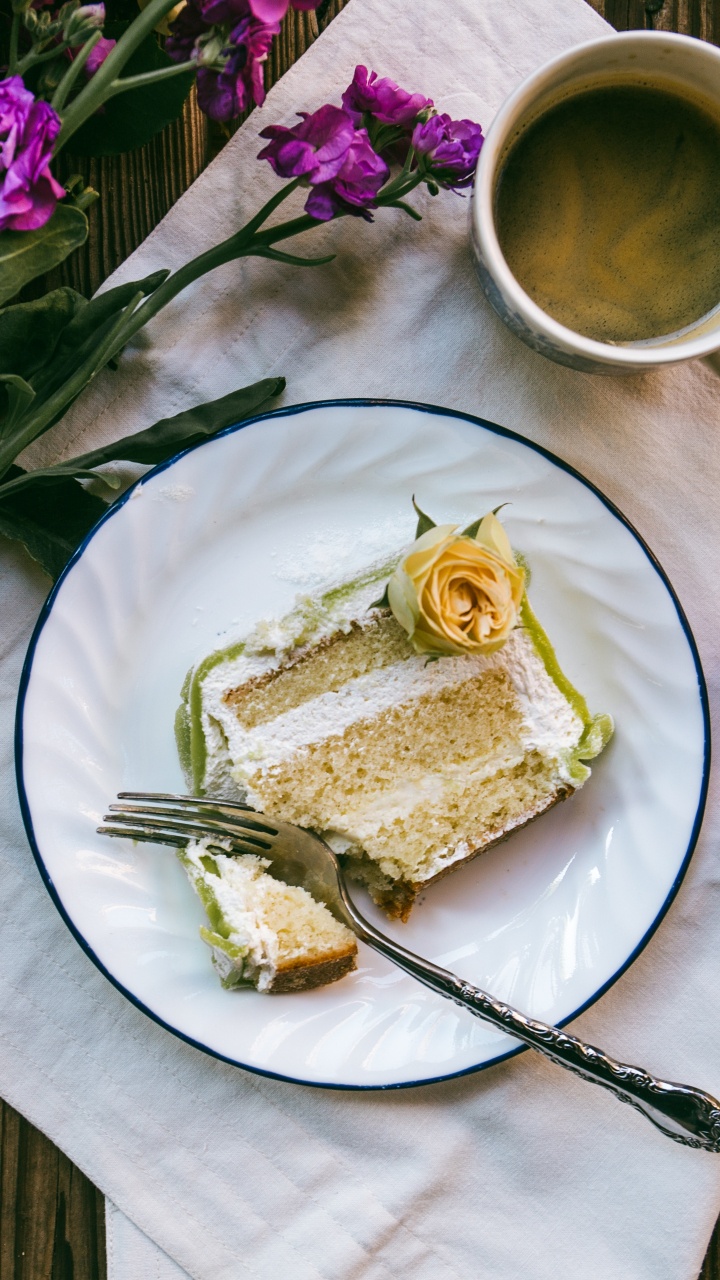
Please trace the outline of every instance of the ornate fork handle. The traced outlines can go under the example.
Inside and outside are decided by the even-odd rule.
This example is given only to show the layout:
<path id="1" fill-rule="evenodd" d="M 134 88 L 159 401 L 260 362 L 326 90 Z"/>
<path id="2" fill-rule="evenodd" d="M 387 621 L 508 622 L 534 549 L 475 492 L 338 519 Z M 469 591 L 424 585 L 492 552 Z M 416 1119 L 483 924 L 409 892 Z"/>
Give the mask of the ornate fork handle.
<path id="1" fill-rule="evenodd" d="M 668 1136 L 685 1145 L 720 1153 L 720 1102 L 707 1093 L 694 1087 L 658 1079 L 644 1069 L 617 1061 L 600 1049 L 584 1042 L 560 1029 L 531 1018 L 462 979 L 407 950 L 383 935 L 361 916 L 344 891 L 343 898 L 357 933 L 367 945 L 384 955 L 416 979 L 482 1019 L 499 1027 L 560 1065 L 588 1080 L 612 1091 L 618 1099 L 635 1107 Z"/>

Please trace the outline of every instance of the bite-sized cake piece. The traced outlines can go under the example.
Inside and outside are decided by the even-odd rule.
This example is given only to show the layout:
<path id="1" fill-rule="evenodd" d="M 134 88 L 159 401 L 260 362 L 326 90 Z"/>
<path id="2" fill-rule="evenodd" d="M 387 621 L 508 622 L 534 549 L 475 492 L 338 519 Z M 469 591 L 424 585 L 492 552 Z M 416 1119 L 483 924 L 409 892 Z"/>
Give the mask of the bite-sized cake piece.
<path id="1" fill-rule="evenodd" d="M 427 526 L 411 550 L 318 597 L 306 597 L 281 621 L 260 624 L 245 641 L 204 658 L 188 675 L 177 720 L 178 742 L 190 785 L 196 793 L 243 798 L 256 809 L 320 832 L 388 914 L 405 918 L 418 892 L 571 794 L 590 776 L 585 761 L 600 751 L 613 730 L 610 716 L 591 717 L 584 699 L 565 677 L 524 593 L 524 575 L 497 520 L 490 516 L 459 535 L 455 526 Z"/>
<path id="2" fill-rule="evenodd" d="M 210 928 L 200 927 L 201 938 L 211 947 L 213 964 L 225 988 L 252 986 L 265 993 L 284 993 L 312 989 L 338 980 L 355 968 L 357 949 L 355 937 L 345 925 L 336 920 L 325 905 L 315 900 L 305 889 L 283 883 L 267 874 L 268 860 L 251 855 L 227 856 L 203 842 L 192 842 L 179 856 L 205 908 Z"/>

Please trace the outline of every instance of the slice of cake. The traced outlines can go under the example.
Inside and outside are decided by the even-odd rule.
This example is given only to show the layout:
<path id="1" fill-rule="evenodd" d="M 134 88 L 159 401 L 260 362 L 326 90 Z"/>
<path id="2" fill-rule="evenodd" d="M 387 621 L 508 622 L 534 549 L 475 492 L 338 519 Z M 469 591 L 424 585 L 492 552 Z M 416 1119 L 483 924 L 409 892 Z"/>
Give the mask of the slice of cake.
<path id="1" fill-rule="evenodd" d="M 494 514 L 458 533 L 457 526 L 436 526 L 420 512 L 419 536 L 409 551 L 319 595 L 303 597 L 283 620 L 260 623 L 247 638 L 202 660 L 187 676 L 176 723 L 180 755 L 194 793 L 243 798 L 256 809 L 321 833 L 389 915 L 405 918 L 420 891 L 573 793 L 590 776 L 586 762 L 602 749 L 613 730 L 610 716 L 591 717 L 584 699 L 563 675 L 549 641 L 532 612 L 524 588 L 524 572 Z"/>
<path id="2" fill-rule="evenodd" d="M 285 993 L 311 989 L 340 979 L 355 968 L 357 949 L 355 936 L 303 888 L 284 884 L 266 873 L 269 861 L 252 855 L 227 856 L 203 841 L 191 843 L 179 856 L 205 908 L 210 928 L 201 927 L 201 937 L 211 947 L 213 964 L 225 988 L 252 986 L 265 993 Z"/>

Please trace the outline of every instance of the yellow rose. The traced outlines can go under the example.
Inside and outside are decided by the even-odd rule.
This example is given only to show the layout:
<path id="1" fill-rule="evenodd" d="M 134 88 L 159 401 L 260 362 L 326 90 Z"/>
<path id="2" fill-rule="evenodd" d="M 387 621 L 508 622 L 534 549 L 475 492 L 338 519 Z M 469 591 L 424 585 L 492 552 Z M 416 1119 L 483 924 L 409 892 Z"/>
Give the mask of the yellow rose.
<path id="1" fill-rule="evenodd" d="M 516 565 L 510 543 L 502 526 L 494 515 L 488 514 L 473 537 L 457 533 L 458 525 L 436 526 L 420 536 L 389 579 L 388 594 L 390 608 L 418 653 L 443 655 L 490 654 L 501 647 L 516 623 L 525 585 L 524 571 Z"/>

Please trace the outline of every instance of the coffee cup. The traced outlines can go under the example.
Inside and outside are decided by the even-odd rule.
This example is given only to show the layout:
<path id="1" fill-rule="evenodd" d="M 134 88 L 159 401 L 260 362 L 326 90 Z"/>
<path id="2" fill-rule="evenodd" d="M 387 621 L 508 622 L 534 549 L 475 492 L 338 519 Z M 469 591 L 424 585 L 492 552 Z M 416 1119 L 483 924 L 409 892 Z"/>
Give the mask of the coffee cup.
<path id="1" fill-rule="evenodd" d="M 643 31 L 609 35 L 569 50 L 528 77 L 500 107 L 480 154 L 471 207 L 471 235 L 476 266 L 485 294 L 508 327 L 530 347 L 555 361 L 589 373 L 633 373 L 703 356 L 720 349 L 720 48 L 674 33 Z M 645 117 L 653 120 L 653 112 L 672 127 L 655 129 L 657 151 L 643 147 Z"/>

